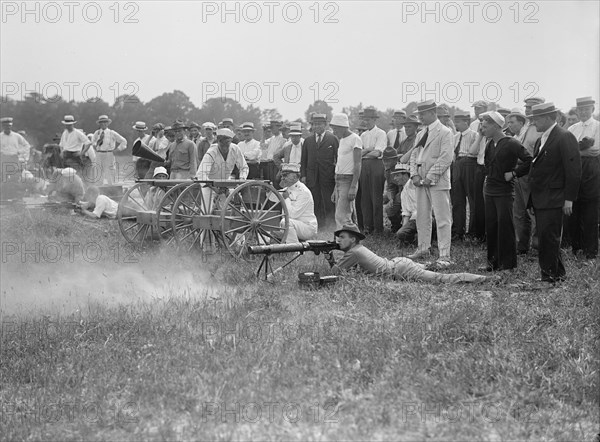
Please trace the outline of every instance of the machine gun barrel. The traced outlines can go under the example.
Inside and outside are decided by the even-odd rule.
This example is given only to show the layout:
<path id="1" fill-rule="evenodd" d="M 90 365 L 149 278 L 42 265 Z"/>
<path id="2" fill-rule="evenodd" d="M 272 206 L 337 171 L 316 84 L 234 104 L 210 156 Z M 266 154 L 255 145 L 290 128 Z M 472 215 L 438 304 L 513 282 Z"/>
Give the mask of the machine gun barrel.
<path id="1" fill-rule="evenodd" d="M 323 252 L 328 252 L 339 249 L 339 245 L 335 241 L 313 240 L 303 242 L 284 244 L 265 245 L 257 246 L 248 246 L 248 253 L 252 255 L 261 254 L 265 254 L 265 255 L 282 253 L 295 252 L 303 253 L 309 251 L 313 252 L 316 254 Z"/>

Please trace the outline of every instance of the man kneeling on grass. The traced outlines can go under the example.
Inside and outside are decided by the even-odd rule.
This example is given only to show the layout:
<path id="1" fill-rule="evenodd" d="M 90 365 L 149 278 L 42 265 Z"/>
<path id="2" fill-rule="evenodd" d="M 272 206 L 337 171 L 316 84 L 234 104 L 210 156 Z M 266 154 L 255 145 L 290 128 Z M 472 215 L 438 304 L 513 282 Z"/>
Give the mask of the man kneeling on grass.
<path id="1" fill-rule="evenodd" d="M 385 276 L 397 279 L 416 281 L 448 283 L 471 282 L 482 282 L 495 279 L 481 275 L 466 273 L 460 273 L 446 274 L 425 270 L 425 265 L 413 262 L 410 258 L 397 257 L 390 260 L 380 257 L 359 243 L 366 237 L 353 225 L 346 225 L 341 229 L 335 232 L 341 250 L 345 253 L 337 263 L 331 253 L 325 255 L 334 273 L 357 266 L 366 272 L 378 276 Z"/>

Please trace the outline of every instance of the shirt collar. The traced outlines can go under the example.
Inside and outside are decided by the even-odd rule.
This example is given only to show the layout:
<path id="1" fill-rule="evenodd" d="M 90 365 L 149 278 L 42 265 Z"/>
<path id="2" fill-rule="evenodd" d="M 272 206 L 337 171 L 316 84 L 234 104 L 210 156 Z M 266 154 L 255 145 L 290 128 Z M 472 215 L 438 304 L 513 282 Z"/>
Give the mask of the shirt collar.
<path id="1" fill-rule="evenodd" d="M 434 122 L 427 126 L 430 131 L 436 128 L 439 122 L 440 125 L 441 123 L 438 118 Z"/>
<path id="2" fill-rule="evenodd" d="M 557 127 L 557 123 L 555 122 L 554 124 L 543 133 L 543 137 L 546 138 L 547 138 L 552 130 L 553 130 L 556 125 Z"/>
<path id="3" fill-rule="evenodd" d="M 468 126 L 467 129 L 464 131 L 459 133 L 462 135 L 465 135 L 470 132 L 471 132 L 471 130 Z"/>
<path id="4" fill-rule="evenodd" d="M 590 117 L 587 121 L 583 122 L 582 123 L 583 126 L 587 126 L 592 123 L 593 117 L 594 116 Z"/>

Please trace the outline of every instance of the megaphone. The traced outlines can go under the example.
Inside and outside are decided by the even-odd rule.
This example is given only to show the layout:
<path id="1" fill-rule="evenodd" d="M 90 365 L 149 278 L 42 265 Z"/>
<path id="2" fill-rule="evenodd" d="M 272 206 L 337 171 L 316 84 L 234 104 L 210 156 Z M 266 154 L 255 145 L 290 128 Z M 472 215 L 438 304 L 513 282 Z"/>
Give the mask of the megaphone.
<path id="1" fill-rule="evenodd" d="M 142 144 L 141 140 L 138 139 L 134 144 L 132 150 L 132 155 L 140 157 L 149 160 L 157 162 L 164 162 L 165 160 L 160 156 L 146 146 Z"/>

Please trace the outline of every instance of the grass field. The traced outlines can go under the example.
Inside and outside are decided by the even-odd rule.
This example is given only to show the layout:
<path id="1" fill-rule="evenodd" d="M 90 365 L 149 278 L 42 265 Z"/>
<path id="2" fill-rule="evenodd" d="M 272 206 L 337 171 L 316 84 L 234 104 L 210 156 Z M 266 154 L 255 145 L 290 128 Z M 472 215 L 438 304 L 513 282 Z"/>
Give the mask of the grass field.
<path id="1" fill-rule="evenodd" d="M 92 222 L 61 213 L 2 211 L 2 324 L 0 366 L 1 440 L 423 440 L 482 441 L 519 440 L 592 441 L 599 430 L 599 388 L 598 356 L 600 287 L 598 263 L 585 266 L 567 256 L 568 282 L 542 290 L 534 282 L 539 276 L 536 258 L 520 258 L 518 270 L 501 274 L 501 283 L 456 286 L 393 282 L 352 274 L 333 287 L 312 292 L 297 287 L 297 272 L 307 270 L 328 271 L 323 259 L 308 254 L 279 274 L 274 284 L 257 281 L 253 273 L 259 263 L 235 262 L 226 257 L 213 257 L 204 263 L 199 256 L 180 256 L 170 250 L 153 249 L 137 254 L 123 243 L 115 221 Z M 473 271 L 484 262 L 485 248 L 467 244 L 453 248 L 455 271 Z M 390 238 L 368 238 L 364 244 L 386 257 L 406 255 L 413 250 L 399 249 Z"/>

